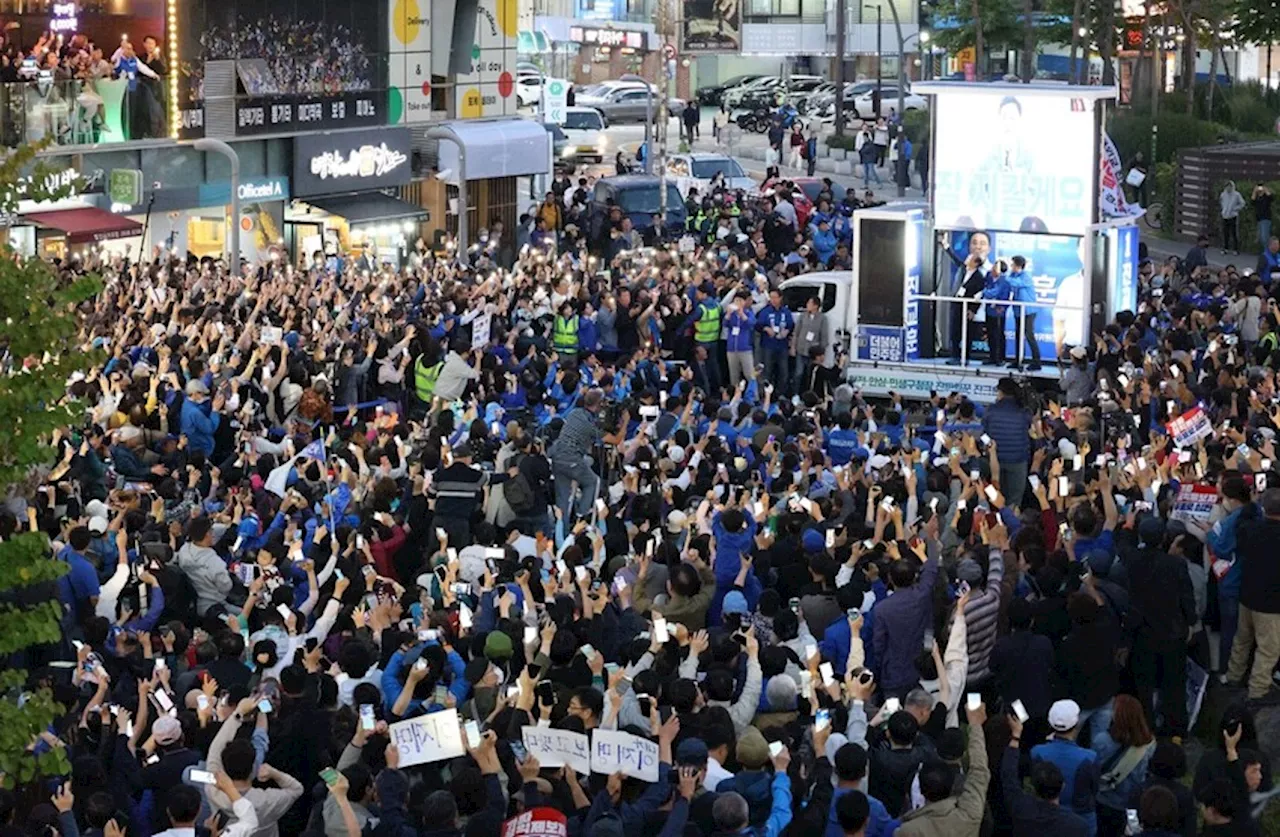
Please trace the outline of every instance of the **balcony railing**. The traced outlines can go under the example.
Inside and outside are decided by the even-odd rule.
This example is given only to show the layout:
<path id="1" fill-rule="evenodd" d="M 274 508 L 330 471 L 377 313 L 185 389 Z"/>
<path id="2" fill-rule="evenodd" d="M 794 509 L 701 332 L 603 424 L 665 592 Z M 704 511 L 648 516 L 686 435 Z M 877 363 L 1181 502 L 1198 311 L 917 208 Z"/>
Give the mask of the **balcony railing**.
<path id="1" fill-rule="evenodd" d="M 73 80 L 37 80 L 0 84 L 0 144 L 7 147 L 49 139 L 58 146 L 119 143 L 137 139 L 168 137 L 167 83 L 164 78 L 152 86 L 139 81 L 131 92 L 127 79 Z"/>

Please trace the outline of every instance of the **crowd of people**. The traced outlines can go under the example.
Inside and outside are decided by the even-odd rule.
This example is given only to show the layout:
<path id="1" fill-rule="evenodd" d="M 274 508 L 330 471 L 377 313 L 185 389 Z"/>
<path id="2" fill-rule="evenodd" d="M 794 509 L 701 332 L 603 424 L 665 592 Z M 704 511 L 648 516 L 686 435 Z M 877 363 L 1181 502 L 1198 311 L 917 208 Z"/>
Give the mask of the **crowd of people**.
<path id="1" fill-rule="evenodd" d="M 0 538 L 41 531 L 67 574 L 27 593 L 62 603 L 64 639 L 5 661 L 29 670 L 28 689 L 50 688 L 63 712 L 27 749 L 66 748 L 72 773 L 0 792 L 0 833 L 19 835 L 396 835 L 902 835 L 1254 835 L 1274 787 L 1258 716 L 1278 704 L 1280 488 L 1274 488 L 1276 310 L 1254 278 L 1143 266 L 1141 304 L 1073 353 L 1058 395 L 1040 396 L 1008 377 L 989 406 L 941 391 L 925 403 L 868 399 L 841 380 L 845 348 L 827 327 L 817 298 L 788 306 L 780 279 L 824 264 L 784 182 L 762 207 L 724 203 L 681 244 L 643 240 L 617 212 L 594 218 L 564 187 L 515 232 L 492 223 L 469 253 L 416 251 L 403 269 L 320 253 L 228 271 L 210 259 L 60 263 L 63 273 L 101 272 L 106 287 L 78 311 L 81 345 L 108 358 L 67 381 L 83 418 L 51 438 L 57 461 L 6 498 Z M 651 758 L 597 772 L 561 759 L 538 730 L 584 734 L 605 763 L 619 732 Z M 1188 763 L 1194 673 L 1217 707 L 1193 772 Z M 459 747 L 422 761 L 424 723 Z M 826 194 L 812 210 L 821 230 L 841 196 Z"/>
<path id="2" fill-rule="evenodd" d="M 165 59 L 158 37 L 151 35 L 144 36 L 139 50 L 126 34 L 118 44 L 104 46 L 82 32 L 70 33 L 43 31 L 31 47 L 25 48 L 15 40 L 0 34 L 0 83 L 26 82 L 33 86 L 26 92 L 40 102 L 65 102 L 67 106 L 79 108 L 82 115 L 76 120 L 66 120 L 54 129 L 63 133 L 73 131 L 72 121 L 82 122 L 82 141 L 96 141 L 103 127 L 104 101 L 94 82 L 118 79 L 127 82 L 125 94 L 125 131 L 130 139 L 167 136 L 163 78 L 168 74 Z M 15 134 L 5 140 L 13 145 L 18 138 Z M 15 120 L 10 123 L 16 128 L 22 123 Z"/>
<path id="3" fill-rule="evenodd" d="M 200 34 L 201 67 L 208 61 L 239 59 L 262 59 L 267 71 L 256 79 L 254 95 L 300 95 L 368 91 L 375 86 L 376 61 L 365 34 L 352 26 L 320 18 L 308 19 L 303 13 L 261 16 L 251 9 L 232 6 L 230 23 L 219 23 L 223 16 L 209 3 L 205 11 L 210 23 Z M 193 66 L 193 74 L 199 76 L 203 71 Z"/>

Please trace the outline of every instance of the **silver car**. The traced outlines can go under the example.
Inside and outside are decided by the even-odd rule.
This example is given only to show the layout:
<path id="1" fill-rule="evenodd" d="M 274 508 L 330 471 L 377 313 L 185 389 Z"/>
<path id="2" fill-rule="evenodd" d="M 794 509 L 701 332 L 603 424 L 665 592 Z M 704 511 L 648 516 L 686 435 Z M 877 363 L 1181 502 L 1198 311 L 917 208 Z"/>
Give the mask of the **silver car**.
<path id="1" fill-rule="evenodd" d="M 650 111 L 657 118 L 661 93 L 642 83 L 632 82 L 623 83 L 613 82 L 589 91 L 584 91 L 576 97 L 576 105 L 593 108 L 599 111 L 609 124 L 627 122 L 644 122 Z M 667 102 L 670 115 L 677 116 L 683 111 L 685 104 L 681 99 L 669 98 Z"/>

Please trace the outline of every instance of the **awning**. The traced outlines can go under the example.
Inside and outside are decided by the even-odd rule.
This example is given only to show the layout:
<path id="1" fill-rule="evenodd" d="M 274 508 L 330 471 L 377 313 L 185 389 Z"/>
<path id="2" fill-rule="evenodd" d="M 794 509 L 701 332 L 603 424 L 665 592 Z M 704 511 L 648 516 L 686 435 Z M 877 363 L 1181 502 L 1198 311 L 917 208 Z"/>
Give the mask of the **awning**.
<path id="1" fill-rule="evenodd" d="M 362 193 L 303 199 L 309 204 L 332 215 L 342 217 L 352 224 L 359 224 L 421 218 L 425 218 L 429 213 L 426 208 L 412 204 L 398 198 L 378 193 Z"/>
<path id="2" fill-rule="evenodd" d="M 538 122 L 520 118 L 489 120 L 462 120 L 439 123 L 439 127 L 450 128 L 466 148 L 466 177 L 468 181 L 496 178 L 551 173 L 551 140 L 547 130 Z M 447 174 L 443 179 L 450 184 L 457 184 L 459 169 L 457 148 L 452 142 L 440 141 L 438 170 Z"/>
<path id="3" fill-rule="evenodd" d="M 25 213 L 22 218 L 41 227 L 59 230 L 67 234 L 69 244 L 97 242 L 141 235 L 143 228 L 141 224 L 127 217 L 114 214 L 94 206 L 54 211 Z"/>

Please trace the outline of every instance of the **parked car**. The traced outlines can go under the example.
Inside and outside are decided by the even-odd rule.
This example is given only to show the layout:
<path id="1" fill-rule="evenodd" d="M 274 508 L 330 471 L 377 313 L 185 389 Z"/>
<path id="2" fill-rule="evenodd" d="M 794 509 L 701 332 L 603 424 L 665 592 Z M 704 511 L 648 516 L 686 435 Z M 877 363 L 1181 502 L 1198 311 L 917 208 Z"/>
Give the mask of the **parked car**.
<path id="1" fill-rule="evenodd" d="M 697 89 L 695 97 L 697 102 L 702 105 L 713 106 L 720 105 L 726 93 L 741 86 L 761 78 L 761 74 L 745 74 L 736 76 L 718 84 L 704 86 Z"/>
<path id="2" fill-rule="evenodd" d="M 609 140 L 605 131 L 607 124 L 600 111 L 590 107 L 575 106 L 566 108 L 565 119 L 562 128 L 567 137 L 565 148 L 556 156 L 567 160 L 602 162 L 609 146 Z"/>
<path id="3" fill-rule="evenodd" d="M 853 109 L 859 118 L 873 119 L 879 116 L 888 116 L 891 110 L 896 110 L 899 105 L 899 90 L 897 83 L 881 85 L 880 106 L 878 113 L 874 104 L 875 86 L 872 82 L 869 89 L 862 92 L 853 100 Z M 902 113 L 914 110 L 921 110 L 927 108 L 927 102 L 924 97 L 911 93 L 908 89 L 903 96 Z"/>
<path id="4" fill-rule="evenodd" d="M 516 94 L 519 107 L 535 107 L 541 102 L 543 76 L 522 71 L 516 76 Z"/>
<path id="5" fill-rule="evenodd" d="M 559 125 L 552 123 L 541 123 L 544 128 L 551 137 L 553 148 L 553 160 L 559 161 L 564 156 L 569 144 L 569 138 Z"/>
<path id="6" fill-rule="evenodd" d="M 712 180 L 717 174 L 723 174 L 726 187 L 731 190 L 754 191 L 759 185 L 734 158 L 725 155 L 709 153 L 668 155 L 667 172 L 669 177 L 674 178 L 681 195 L 687 195 L 691 188 L 697 188 L 700 195 L 705 195 Z"/>
<path id="7" fill-rule="evenodd" d="M 828 122 L 834 121 L 835 100 L 834 89 L 822 95 L 820 102 L 811 97 L 809 113 L 817 115 L 821 121 Z M 845 84 L 843 100 L 847 118 L 854 115 L 853 104 L 858 97 L 866 91 L 874 89 L 875 82 L 860 81 Z"/>
<path id="8" fill-rule="evenodd" d="M 576 97 L 576 105 L 597 109 L 609 124 L 627 122 L 644 122 L 651 111 L 653 118 L 657 118 L 661 93 L 653 90 L 650 85 L 631 82 L 609 82 L 593 90 L 583 90 Z M 668 98 L 668 108 L 670 115 L 677 116 L 684 110 L 685 101 L 674 98 Z"/>
<path id="9" fill-rule="evenodd" d="M 607 214 L 610 202 L 619 206 L 624 214 L 630 218 L 635 229 L 643 231 L 653 226 L 653 217 L 659 214 L 661 206 L 661 179 L 655 175 L 634 174 L 602 178 L 596 184 L 592 195 L 593 211 Z M 673 180 L 667 180 L 667 211 L 665 231 L 669 236 L 679 236 L 686 227 L 687 213 L 681 196 Z"/>

